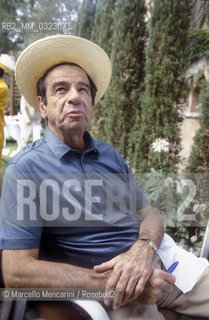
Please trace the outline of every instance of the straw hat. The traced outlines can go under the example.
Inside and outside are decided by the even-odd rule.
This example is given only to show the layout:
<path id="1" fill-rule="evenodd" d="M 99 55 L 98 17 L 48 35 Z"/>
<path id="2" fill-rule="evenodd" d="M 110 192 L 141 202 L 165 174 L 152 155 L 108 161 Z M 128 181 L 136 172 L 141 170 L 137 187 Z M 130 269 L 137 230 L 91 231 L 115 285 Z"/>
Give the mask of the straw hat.
<path id="1" fill-rule="evenodd" d="M 14 71 L 15 69 L 15 63 L 9 55 L 5 54 L 1 54 L 0 59 L 0 68 L 1 68 L 7 72 Z"/>
<path id="2" fill-rule="evenodd" d="M 37 101 L 37 92 L 36 88 L 38 80 L 43 76 L 47 69 L 54 65 L 64 62 L 74 63 L 82 67 L 91 78 L 97 87 L 97 91 L 95 99 L 96 104 L 104 94 L 109 85 L 111 74 L 111 65 L 110 60 L 106 53 L 99 46 L 92 42 L 79 37 L 68 35 L 55 35 L 43 38 L 31 44 L 22 52 L 17 61 L 16 66 L 16 81 L 20 91 L 30 105 L 36 109 L 38 108 Z"/>

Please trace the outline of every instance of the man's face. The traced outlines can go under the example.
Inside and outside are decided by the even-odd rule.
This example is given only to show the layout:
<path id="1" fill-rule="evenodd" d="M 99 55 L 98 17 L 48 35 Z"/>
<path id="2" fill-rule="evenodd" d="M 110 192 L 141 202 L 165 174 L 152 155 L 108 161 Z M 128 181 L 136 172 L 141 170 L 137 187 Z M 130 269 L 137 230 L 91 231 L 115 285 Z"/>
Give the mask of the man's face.
<path id="1" fill-rule="evenodd" d="M 48 119 L 48 124 L 53 133 L 60 139 L 64 141 L 66 137 L 71 134 L 78 135 L 83 135 L 93 117 L 94 107 L 92 103 L 89 80 L 84 70 L 76 66 L 64 65 L 55 67 L 52 71 L 50 71 L 45 80 L 47 106 L 44 105 L 41 97 L 38 97 L 39 106 L 44 119 Z"/>

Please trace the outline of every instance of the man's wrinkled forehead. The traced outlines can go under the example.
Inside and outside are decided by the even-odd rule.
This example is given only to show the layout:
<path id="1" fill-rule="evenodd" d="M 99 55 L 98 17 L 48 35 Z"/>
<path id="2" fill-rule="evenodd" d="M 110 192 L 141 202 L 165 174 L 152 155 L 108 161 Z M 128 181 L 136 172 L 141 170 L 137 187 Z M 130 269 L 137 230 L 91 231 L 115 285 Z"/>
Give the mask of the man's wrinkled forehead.
<path id="1" fill-rule="evenodd" d="M 80 66 L 74 63 L 64 62 L 62 63 L 56 64 L 47 69 L 43 75 L 39 80 L 44 79 L 48 78 L 47 77 L 51 72 L 52 71 L 61 66 L 72 66 L 80 68 L 86 75 L 88 78 L 88 75 L 84 69 Z"/>

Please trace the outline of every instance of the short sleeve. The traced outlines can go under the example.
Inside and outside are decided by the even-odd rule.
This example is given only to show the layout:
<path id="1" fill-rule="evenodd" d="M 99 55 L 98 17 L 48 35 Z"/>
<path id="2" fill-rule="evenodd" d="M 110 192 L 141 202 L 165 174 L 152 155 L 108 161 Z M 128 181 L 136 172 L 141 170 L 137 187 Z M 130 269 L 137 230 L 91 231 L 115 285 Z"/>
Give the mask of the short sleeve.
<path id="1" fill-rule="evenodd" d="M 29 208 L 30 204 L 28 200 L 23 206 L 22 197 L 24 197 L 28 190 L 24 190 L 22 193 L 18 190 L 21 188 L 21 183 L 22 179 L 25 179 L 18 169 L 14 169 L 14 164 L 11 164 L 7 169 L 4 178 L 3 183 L 2 194 L 0 202 L 0 249 L 15 249 L 38 248 L 40 243 L 40 240 L 42 232 L 42 223 L 38 216 L 36 210 L 37 200 L 35 197 L 31 202 L 31 208 Z"/>

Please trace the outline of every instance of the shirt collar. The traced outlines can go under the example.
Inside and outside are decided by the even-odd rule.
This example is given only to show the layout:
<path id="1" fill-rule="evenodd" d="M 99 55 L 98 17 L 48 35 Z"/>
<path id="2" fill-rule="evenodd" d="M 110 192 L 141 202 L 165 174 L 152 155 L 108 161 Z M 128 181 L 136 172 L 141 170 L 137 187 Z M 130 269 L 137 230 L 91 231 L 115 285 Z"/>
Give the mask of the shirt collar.
<path id="1" fill-rule="evenodd" d="M 48 144 L 50 148 L 57 157 L 58 158 L 60 159 L 70 152 L 75 152 L 80 153 L 79 150 L 73 149 L 68 146 L 64 143 L 56 136 L 53 134 L 49 127 L 48 126 L 45 132 L 44 138 Z M 84 140 L 86 144 L 86 148 L 84 152 L 84 154 L 92 153 L 99 154 L 99 152 L 98 148 L 97 148 L 94 140 L 88 132 L 86 131 L 84 134 Z"/>

